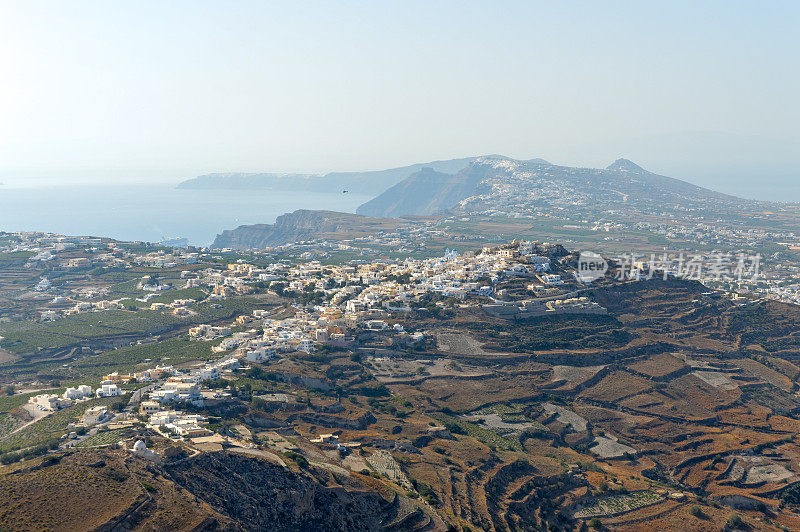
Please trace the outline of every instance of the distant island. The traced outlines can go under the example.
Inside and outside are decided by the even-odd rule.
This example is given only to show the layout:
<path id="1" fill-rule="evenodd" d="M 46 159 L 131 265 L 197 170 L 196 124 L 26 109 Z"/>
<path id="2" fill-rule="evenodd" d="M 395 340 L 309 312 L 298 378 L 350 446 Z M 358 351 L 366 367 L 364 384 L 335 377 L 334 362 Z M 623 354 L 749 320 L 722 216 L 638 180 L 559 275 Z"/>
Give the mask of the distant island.
<path id="1" fill-rule="evenodd" d="M 176 187 L 180 189 L 233 190 L 244 190 L 265 189 L 319 192 L 340 192 L 352 190 L 362 194 L 379 194 L 402 180 L 424 168 L 431 168 L 440 172 L 455 174 L 473 162 L 477 157 L 428 162 L 384 170 L 357 172 L 333 172 L 322 175 L 318 174 L 290 173 L 215 173 L 203 175 L 181 182 Z"/>

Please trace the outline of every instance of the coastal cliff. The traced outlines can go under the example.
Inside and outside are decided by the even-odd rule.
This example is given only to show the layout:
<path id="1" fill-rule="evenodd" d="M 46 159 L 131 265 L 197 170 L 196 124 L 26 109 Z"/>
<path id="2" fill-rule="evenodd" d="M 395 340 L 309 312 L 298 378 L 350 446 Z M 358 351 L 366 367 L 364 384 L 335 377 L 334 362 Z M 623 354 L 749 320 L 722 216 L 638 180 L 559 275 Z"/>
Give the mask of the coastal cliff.
<path id="1" fill-rule="evenodd" d="M 400 220 L 388 218 L 374 218 L 355 214 L 330 211 L 322 211 L 301 209 L 278 217 L 274 224 L 258 224 L 241 226 L 235 229 L 224 231 L 216 237 L 211 247 L 217 249 L 229 248 L 238 250 L 251 249 L 262 249 L 266 247 L 281 245 L 314 238 L 324 238 L 340 236 L 346 233 L 355 236 L 365 235 L 383 230 L 392 230 L 404 222 Z"/>

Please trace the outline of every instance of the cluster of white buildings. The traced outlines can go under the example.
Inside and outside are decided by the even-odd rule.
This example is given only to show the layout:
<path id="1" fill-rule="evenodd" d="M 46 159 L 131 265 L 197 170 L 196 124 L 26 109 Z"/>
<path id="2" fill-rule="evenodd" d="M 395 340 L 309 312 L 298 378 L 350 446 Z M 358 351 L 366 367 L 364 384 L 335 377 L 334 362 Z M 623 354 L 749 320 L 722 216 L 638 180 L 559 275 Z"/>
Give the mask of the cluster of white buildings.
<path id="1" fill-rule="evenodd" d="M 168 311 L 177 316 L 186 317 L 197 314 L 189 308 L 197 302 L 195 299 L 186 299 L 178 298 L 169 303 L 165 303 L 157 302 L 151 303 L 150 308 L 152 310 Z"/>
<path id="2" fill-rule="evenodd" d="M 168 268 L 183 264 L 195 264 L 199 258 L 197 253 L 173 251 L 169 252 L 161 251 L 143 254 L 129 251 L 115 242 L 109 242 L 97 237 L 65 236 L 51 233 L 33 232 L 16 232 L 19 241 L 12 246 L 6 246 L 2 251 L 10 252 L 29 251 L 36 253 L 28 259 L 28 264 L 33 267 L 42 262 L 53 262 L 65 269 L 85 269 L 100 265 L 114 267 L 130 268 L 134 265 L 146 265 L 152 267 Z"/>
<path id="3" fill-rule="evenodd" d="M 245 294 L 251 290 L 250 284 L 254 282 L 272 281 L 278 278 L 269 268 L 258 268 L 253 265 L 242 262 L 227 264 L 227 269 L 222 271 L 211 268 L 207 268 L 196 272 L 196 277 L 187 279 L 186 287 L 207 286 L 210 292 L 209 299 L 222 299 L 236 295 Z"/>
<path id="4" fill-rule="evenodd" d="M 435 293 L 445 297 L 464 299 L 469 295 L 488 295 L 492 293 L 492 284 L 503 277 L 514 276 L 534 276 L 550 270 L 549 258 L 534 254 L 535 248 L 532 243 L 525 242 L 518 245 L 498 248 L 486 248 L 479 254 L 468 253 L 460 257 L 454 250 L 447 251 L 442 258 L 368 261 L 352 261 L 347 265 L 323 267 L 318 263 L 313 262 L 296 266 L 288 271 L 289 289 L 297 291 L 308 290 L 308 284 L 314 284 L 313 289 L 325 292 L 332 304 L 338 306 L 350 315 L 375 308 L 397 311 L 411 311 L 412 303 L 428 293 Z"/>
<path id="5" fill-rule="evenodd" d="M 217 380 L 225 373 L 231 373 L 239 368 L 239 360 L 232 357 L 225 357 L 219 360 L 207 363 L 198 368 L 191 370 L 189 374 L 179 372 L 170 367 L 167 373 L 162 367 L 159 371 L 161 377 L 166 376 L 165 382 L 157 389 L 149 393 L 150 403 L 164 404 L 176 401 L 186 401 L 201 407 L 203 403 L 203 395 L 201 391 L 201 385 L 203 381 L 212 381 Z"/>
<path id="6" fill-rule="evenodd" d="M 227 326 L 214 326 L 206 324 L 201 324 L 189 329 L 189 335 L 191 338 L 208 341 L 214 340 L 221 337 L 231 336 L 231 327 Z"/>
<path id="7" fill-rule="evenodd" d="M 41 311 L 39 317 L 40 321 L 54 321 L 64 316 L 74 315 L 82 313 L 124 309 L 122 302 L 122 298 L 114 300 L 86 301 L 79 300 L 73 297 L 57 296 L 50 301 L 51 308 L 47 309 Z M 36 291 L 42 291 L 47 289 L 45 288 L 40 290 L 41 282 L 37 286 Z"/>
<path id="8" fill-rule="evenodd" d="M 140 265 L 156 268 L 162 268 L 166 269 L 175 267 L 182 264 L 196 264 L 199 259 L 199 254 L 195 252 L 180 251 L 174 248 L 170 251 L 161 250 L 144 254 L 136 254 L 131 257 L 131 262 Z"/>
<path id="9" fill-rule="evenodd" d="M 218 352 L 234 351 L 236 356 L 255 363 L 269 361 L 280 353 L 296 351 L 311 352 L 317 343 L 347 342 L 347 334 L 359 328 L 377 331 L 390 329 L 383 319 L 387 311 L 410 311 L 427 294 L 432 293 L 461 300 L 470 295 L 490 296 L 493 292 L 493 283 L 506 276 L 542 276 L 556 284 L 560 278 L 546 274 L 550 267 L 549 258 L 535 254 L 536 248 L 532 243 L 524 242 L 498 248 L 485 248 L 481 253 L 460 255 L 454 250 L 447 251 L 442 258 L 394 260 L 355 260 L 347 264 L 330 266 L 314 261 L 293 265 L 280 262 L 261 269 L 245 263 L 231 264 L 225 272 L 204 272 L 204 282 L 228 284 L 235 278 L 238 283 L 269 282 L 270 286 L 297 293 L 324 294 L 325 303 L 309 309 L 299 310 L 293 317 L 280 319 L 268 318 L 265 311 L 255 310 L 252 317 L 242 315 L 230 326 L 197 325 L 189 330 L 190 337 L 200 340 L 215 340 L 223 338 L 213 349 Z M 248 324 L 255 328 L 231 333 L 232 328 Z M 393 328 L 396 334 L 406 334 L 400 325 Z M 263 334 L 256 331 L 259 324 Z"/>
<path id="10" fill-rule="evenodd" d="M 29 398 L 29 402 L 40 410 L 49 412 L 54 411 L 71 406 L 75 403 L 89 399 L 95 396 L 91 387 L 87 385 L 80 385 L 76 387 L 68 387 L 61 396 L 54 394 L 40 394 Z M 96 397 L 107 397 L 101 394 L 101 388 L 98 388 Z M 115 394 L 110 396 L 121 395 L 121 391 L 117 389 Z"/>
<path id="11" fill-rule="evenodd" d="M 103 300 L 95 302 L 83 301 L 76 301 L 74 305 L 64 311 L 64 315 L 69 315 L 95 311 L 116 310 L 120 310 L 124 308 L 123 304 L 121 302 L 121 298 L 116 300 Z"/>
<path id="12" fill-rule="evenodd" d="M 157 365 L 153 368 L 149 368 L 139 372 L 134 373 L 134 377 L 140 382 L 151 382 L 162 377 L 167 377 L 176 373 L 176 371 L 174 367 L 170 365 Z"/>
<path id="13" fill-rule="evenodd" d="M 591 300 L 587 297 L 575 297 L 573 298 L 559 299 L 548 301 L 544 304 L 548 312 L 564 312 L 568 311 L 573 312 L 589 313 L 593 312 L 600 313 L 604 313 L 605 309 L 597 303 Z"/>
<path id="14" fill-rule="evenodd" d="M 148 422 L 148 426 L 168 435 L 172 434 L 184 438 L 192 438 L 206 436 L 213 433 L 208 429 L 200 425 L 207 420 L 202 416 L 195 414 L 188 414 L 183 412 L 172 410 L 159 410 L 150 414 Z"/>
<path id="15" fill-rule="evenodd" d="M 40 410 L 45 411 L 53 411 L 73 405 L 73 400 L 53 394 L 41 394 L 29 398 L 29 403 L 33 405 Z"/>
<path id="16" fill-rule="evenodd" d="M 300 316 L 278 320 L 266 318 L 258 322 L 263 330 L 261 334 L 255 329 L 230 333 L 230 327 L 212 327 L 208 325 L 201 325 L 190 330 L 190 337 L 203 340 L 212 340 L 225 336 L 212 350 L 219 352 L 235 350 L 238 355 L 250 362 L 263 362 L 274 358 L 277 353 L 297 351 L 310 352 L 314 350 L 315 320 L 310 320 L 304 312 Z M 206 371 L 223 371 L 234 368 L 235 359 L 227 358 L 207 366 Z M 252 323 L 259 317 L 263 316 L 262 311 L 255 310 L 253 319 L 242 320 L 247 316 L 240 316 L 237 320 L 237 324 Z"/>
<path id="17" fill-rule="evenodd" d="M 80 385 L 76 387 L 67 387 L 62 397 L 72 400 L 77 400 L 84 399 L 92 397 L 93 393 L 91 386 L 87 385 Z"/>
<path id="18" fill-rule="evenodd" d="M 186 401 L 195 404 L 199 406 L 203 404 L 203 397 L 200 391 L 200 383 L 202 379 L 197 375 L 179 375 L 170 376 L 163 385 L 149 394 L 151 400 L 162 404 L 177 401 Z"/>

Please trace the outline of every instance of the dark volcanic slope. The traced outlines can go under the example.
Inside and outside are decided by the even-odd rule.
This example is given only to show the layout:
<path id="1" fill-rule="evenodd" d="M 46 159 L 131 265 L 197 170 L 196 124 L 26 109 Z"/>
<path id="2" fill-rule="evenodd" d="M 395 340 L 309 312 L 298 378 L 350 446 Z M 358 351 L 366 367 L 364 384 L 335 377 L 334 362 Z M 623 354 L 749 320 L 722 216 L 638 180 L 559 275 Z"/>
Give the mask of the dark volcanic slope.
<path id="1" fill-rule="evenodd" d="M 370 477 L 347 476 L 338 481 L 325 470 L 315 470 L 313 475 L 279 466 L 267 461 L 224 452 L 205 453 L 176 463 L 154 464 L 119 450 L 83 450 L 40 460 L 15 472 L 3 471 L 0 475 L 0 527 L 4 530 L 172 530 L 213 531 L 272 530 L 279 531 L 312 530 L 340 531 L 425 530 L 442 521 L 423 512 L 404 496 L 381 496 Z"/>
<path id="2" fill-rule="evenodd" d="M 211 248 L 258 249 L 290 243 L 310 238 L 324 238 L 346 232 L 354 235 L 367 234 L 383 230 L 392 230 L 403 222 L 399 220 L 384 218 L 371 218 L 354 214 L 328 211 L 298 210 L 293 212 L 279 216 L 274 224 L 261 224 L 241 226 L 233 230 L 226 230 L 215 238 Z"/>
<path id="3" fill-rule="evenodd" d="M 471 194 L 480 180 L 478 176 L 470 178 L 468 173 L 464 175 L 452 175 L 438 172 L 431 168 L 424 168 L 358 208 L 358 213 L 370 216 L 383 216 L 392 217 L 404 215 L 429 215 L 452 206 Z"/>
<path id="4" fill-rule="evenodd" d="M 382 530 L 391 519 L 393 503 L 384 500 L 375 491 L 350 491 L 342 487 L 327 487 L 309 478 L 264 461 L 223 453 L 206 453 L 190 463 L 185 463 L 170 469 L 170 477 L 179 485 L 191 493 L 202 494 L 202 499 L 219 513 L 232 519 L 244 530 L 263 530 L 286 531 L 304 530 L 357 531 Z"/>

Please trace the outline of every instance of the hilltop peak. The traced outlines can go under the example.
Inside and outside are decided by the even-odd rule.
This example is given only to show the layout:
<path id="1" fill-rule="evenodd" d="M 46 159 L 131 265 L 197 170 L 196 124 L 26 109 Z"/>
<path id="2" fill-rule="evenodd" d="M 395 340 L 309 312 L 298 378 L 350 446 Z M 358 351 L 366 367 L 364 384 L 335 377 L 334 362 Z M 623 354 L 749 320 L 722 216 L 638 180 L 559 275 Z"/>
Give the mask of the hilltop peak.
<path id="1" fill-rule="evenodd" d="M 433 176 L 450 175 L 443 172 L 440 172 L 429 166 L 425 166 L 410 176 L 424 177 L 429 176 Z"/>
<path id="2" fill-rule="evenodd" d="M 544 165 L 551 165 L 553 164 L 543 158 L 521 159 L 515 159 L 511 157 L 499 154 L 491 154 L 487 155 L 484 155 L 477 158 L 477 161 L 481 162 L 486 161 L 511 161 L 529 164 Z"/>
<path id="3" fill-rule="evenodd" d="M 623 158 L 619 158 L 605 169 L 608 170 L 644 172 L 646 171 L 641 167 L 633 162 L 627 159 Z"/>
<path id="4" fill-rule="evenodd" d="M 529 163 L 527 164 L 545 165 L 549 166 L 553 164 L 542 158 L 532 158 L 534 159 L 529 159 L 523 162 Z"/>

